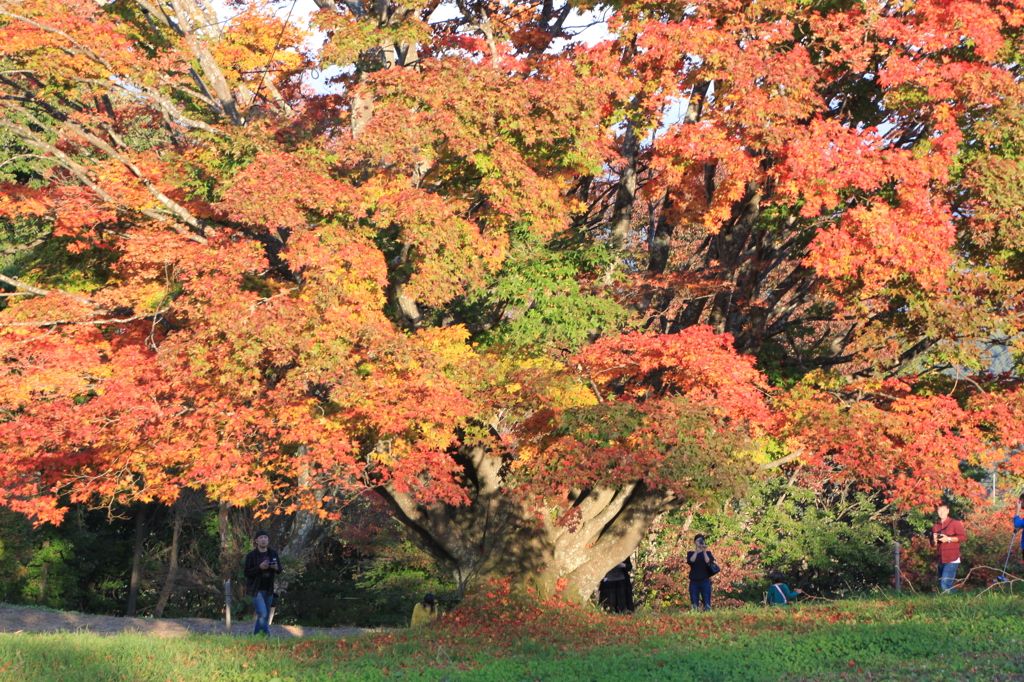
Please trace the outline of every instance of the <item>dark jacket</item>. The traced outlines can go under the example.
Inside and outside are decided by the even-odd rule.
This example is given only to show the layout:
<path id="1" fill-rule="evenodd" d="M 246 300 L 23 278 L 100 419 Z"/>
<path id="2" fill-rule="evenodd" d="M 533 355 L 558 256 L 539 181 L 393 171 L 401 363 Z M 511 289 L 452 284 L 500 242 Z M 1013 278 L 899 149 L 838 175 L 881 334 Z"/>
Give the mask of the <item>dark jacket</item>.
<path id="1" fill-rule="evenodd" d="M 631 559 L 628 556 L 625 561 L 618 564 L 609 571 L 602 580 L 602 582 L 615 582 L 629 579 L 629 572 L 631 572 L 633 568 L 631 563 Z"/>
<path id="2" fill-rule="evenodd" d="M 269 592 L 273 592 L 274 575 L 281 573 L 282 568 L 279 556 L 276 550 L 269 548 L 266 553 L 262 553 L 257 549 L 253 549 L 246 555 L 244 563 L 244 573 L 247 579 L 247 594 L 254 597 L 260 588 L 261 579 L 264 583 L 264 589 Z M 264 559 L 275 559 L 277 563 L 264 571 L 259 567 Z"/>
<path id="3" fill-rule="evenodd" d="M 708 565 L 704 558 L 703 553 L 692 550 L 687 553 L 687 561 L 690 566 L 689 580 L 694 581 L 700 581 L 710 579 L 712 575 Z M 712 552 L 707 550 L 709 560 L 713 562 L 715 560 Z"/>

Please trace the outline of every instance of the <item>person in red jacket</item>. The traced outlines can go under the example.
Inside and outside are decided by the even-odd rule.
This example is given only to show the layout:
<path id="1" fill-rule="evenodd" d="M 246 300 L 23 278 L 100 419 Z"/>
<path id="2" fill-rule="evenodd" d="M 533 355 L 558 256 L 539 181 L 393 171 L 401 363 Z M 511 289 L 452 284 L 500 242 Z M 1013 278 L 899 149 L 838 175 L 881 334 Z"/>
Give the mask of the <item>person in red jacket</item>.
<path id="1" fill-rule="evenodd" d="M 968 538 L 962 522 L 949 517 L 949 508 L 946 503 L 940 502 L 935 509 L 939 520 L 932 528 L 930 539 L 932 545 L 936 548 L 937 574 L 941 591 L 945 593 L 955 593 L 954 582 L 960 561 L 960 545 Z"/>

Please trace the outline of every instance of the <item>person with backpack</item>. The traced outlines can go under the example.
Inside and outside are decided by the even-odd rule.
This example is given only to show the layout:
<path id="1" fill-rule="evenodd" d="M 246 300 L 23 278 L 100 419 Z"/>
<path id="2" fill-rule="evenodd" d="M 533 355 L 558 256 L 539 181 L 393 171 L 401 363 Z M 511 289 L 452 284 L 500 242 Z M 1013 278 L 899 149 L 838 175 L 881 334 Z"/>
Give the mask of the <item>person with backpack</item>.
<path id="1" fill-rule="evenodd" d="M 269 612 L 274 594 L 274 576 L 282 572 L 281 562 L 277 551 L 269 547 L 269 533 L 264 530 L 258 530 L 254 537 L 255 548 L 246 555 L 244 562 L 244 573 L 247 579 L 247 594 L 252 597 L 256 616 L 253 634 L 263 633 L 269 637 Z"/>
<path id="2" fill-rule="evenodd" d="M 689 584 L 689 590 L 692 608 L 697 611 L 702 603 L 704 611 L 711 611 L 711 577 L 717 569 L 713 555 L 707 547 L 704 534 L 697 534 L 695 538 L 695 549 L 687 553 L 687 561 L 690 567 Z"/>
<path id="3" fill-rule="evenodd" d="M 783 606 L 788 605 L 788 602 L 804 592 L 800 589 L 791 590 L 785 582 L 785 578 L 782 572 L 776 569 L 771 571 L 768 576 L 772 584 L 769 588 L 766 599 L 767 606 Z"/>

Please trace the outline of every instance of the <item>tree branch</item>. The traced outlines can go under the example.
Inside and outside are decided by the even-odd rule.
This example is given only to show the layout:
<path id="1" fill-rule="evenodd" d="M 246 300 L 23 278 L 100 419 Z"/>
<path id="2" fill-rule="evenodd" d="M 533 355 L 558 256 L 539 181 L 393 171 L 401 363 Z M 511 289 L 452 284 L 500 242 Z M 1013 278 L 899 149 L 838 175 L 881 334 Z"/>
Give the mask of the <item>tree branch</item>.
<path id="1" fill-rule="evenodd" d="M 773 461 L 760 465 L 759 471 L 767 471 L 781 466 L 797 459 L 806 452 L 802 449 L 800 450 Z"/>
<path id="2" fill-rule="evenodd" d="M 70 298 L 74 300 L 97 310 L 97 314 L 105 314 L 110 311 L 98 307 L 89 299 L 70 292 L 58 289 L 49 290 L 31 285 L 16 278 L 6 275 L 0 274 L 0 281 L 23 291 L 39 296 L 46 296 L 52 293 L 56 293 Z"/>
<path id="3" fill-rule="evenodd" d="M 165 195 L 153 182 L 148 179 L 136 165 L 104 140 L 81 127 L 69 121 L 64 121 L 64 126 L 112 158 L 123 164 L 143 185 L 152 196 L 165 206 L 185 224 L 201 232 L 207 237 L 213 236 L 213 230 L 193 216 L 184 208 Z M 41 127 L 45 129 L 47 126 L 23 107 L 14 105 L 13 109 Z M 116 203 L 113 197 L 106 195 L 103 199 L 111 203 Z M 5 122 L 0 118 L 0 126 Z M 146 213 L 146 209 L 141 212 Z"/>

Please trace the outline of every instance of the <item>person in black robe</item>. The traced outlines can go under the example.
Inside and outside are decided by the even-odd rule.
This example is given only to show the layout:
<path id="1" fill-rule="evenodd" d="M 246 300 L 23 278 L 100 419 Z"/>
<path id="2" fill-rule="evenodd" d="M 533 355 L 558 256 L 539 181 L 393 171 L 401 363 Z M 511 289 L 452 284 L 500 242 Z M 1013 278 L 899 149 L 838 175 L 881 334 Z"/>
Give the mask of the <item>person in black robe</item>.
<path id="1" fill-rule="evenodd" d="M 633 590 L 629 575 L 632 570 L 632 565 L 628 556 L 625 561 L 620 563 L 607 573 L 599 585 L 599 605 L 612 613 L 628 613 L 634 611 Z"/>

